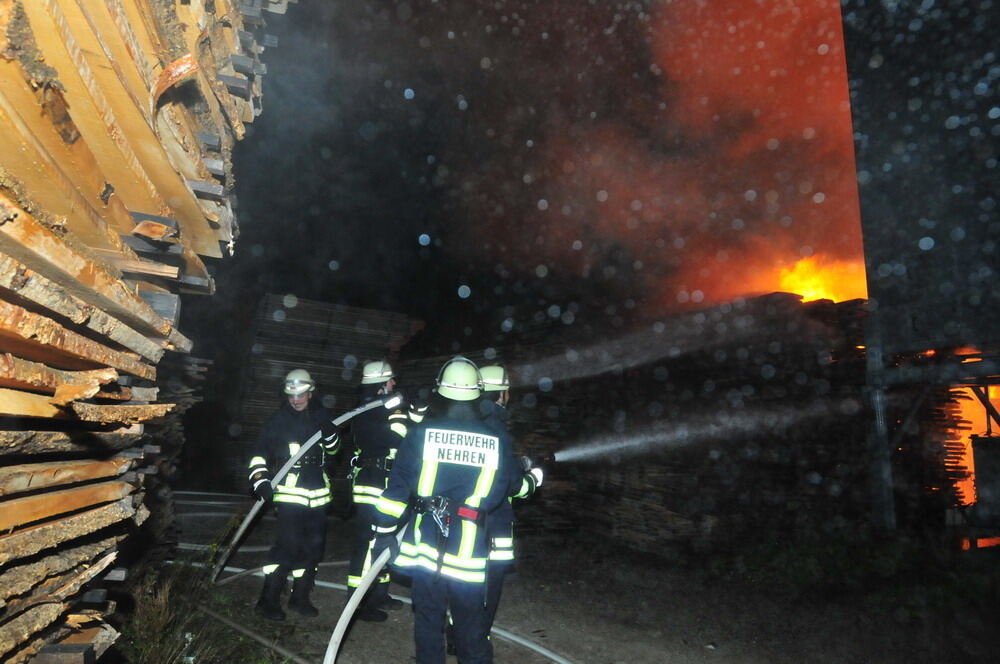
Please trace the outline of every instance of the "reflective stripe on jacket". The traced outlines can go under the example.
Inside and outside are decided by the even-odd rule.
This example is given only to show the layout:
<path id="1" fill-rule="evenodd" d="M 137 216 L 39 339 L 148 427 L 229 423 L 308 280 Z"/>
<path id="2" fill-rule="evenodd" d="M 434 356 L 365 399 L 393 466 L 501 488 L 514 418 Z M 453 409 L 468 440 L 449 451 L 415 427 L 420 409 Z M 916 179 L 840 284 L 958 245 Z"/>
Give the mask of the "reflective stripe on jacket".
<path id="1" fill-rule="evenodd" d="M 376 503 L 376 524 L 382 532 L 396 524 L 406 512 L 410 495 L 447 498 L 456 509 L 465 506 L 474 513 L 487 514 L 506 499 L 516 468 L 512 465 L 509 439 L 506 434 L 494 432 L 480 422 L 474 406 L 463 409 L 464 404 L 453 404 L 454 412 L 464 416 L 457 418 L 429 418 L 419 425 L 413 426 L 400 449 L 386 489 Z M 417 513 L 410 520 L 394 565 L 412 572 L 438 573 L 465 582 L 484 583 L 489 546 L 484 522 L 453 515 L 447 538 L 439 529 L 430 513 Z"/>

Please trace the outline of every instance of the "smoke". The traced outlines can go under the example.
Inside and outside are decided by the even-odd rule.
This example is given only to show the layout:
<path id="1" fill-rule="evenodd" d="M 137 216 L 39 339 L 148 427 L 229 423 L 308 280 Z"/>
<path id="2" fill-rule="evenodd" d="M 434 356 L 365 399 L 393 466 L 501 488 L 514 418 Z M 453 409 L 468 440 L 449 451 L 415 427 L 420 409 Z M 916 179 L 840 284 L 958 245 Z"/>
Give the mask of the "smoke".
<path id="1" fill-rule="evenodd" d="M 531 109 L 536 136 L 526 131 L 533 146 L 520 173 L 524 199 L 512 210 L 513 185 L 502 195 L 484 195 L 497 172 L 484 169 L 466 177 L 466 202 L 479 234 L 484 221 L 500 232 L 482 246 L 490 256 L 544 276 L 552 273 L 593 283 L 616 282 L 635 290 L 653 314 L 777 289 L 781 270 L 808 256 L 819 255 L 834 261 L 862 261 L 850 115 L 839 6 L 835 0 L 802 3 L 791 0 L 694 0 L 654 4 L 649 12 L 618 12 L 586 46 L 599 52 L 545 51 L 553 70 L 570 69 L 565 59 L 579 59 L 576 80 L 563 80 L 561 93 Z M 630 39 L 638 39 L 646 49 L 626 57 L 619 53 Z M 614 85 L 618 96 L 609 103 L 594 81 Z M 612 68 L 620 80 L 608 83 L 606 69 Z M 513 108 L 505 120 L 520 122 Z M 584 22 L 577 30 L 595 29 Z"/>
<path id="2" fill-rule="evenodd" d="M 674 450 L 708 442 L 723 443 L 767 432 L 778 435 L 785 430 L 813 419 L 838 416 L 841 412 L 833 401 L 817 401 L 800 407 L 786 406 L 746 412 L 720 411 L 705 415 L 691 416 L 680 422 L 660 422 L 648 428 L 621 434 L 599 436 L 556 452 L 554 460 L 559 463 L 605 461 L 617 462 L 624 458 Z M 856 411 L 856 406 L 852 401 L 849 406 Z"/>
<path id="3" fill-rule="evenodd" d="M 830 339 L 830 332 L 820 323 L 801 316 L 793 316 L 785 305 L 799 302 L 790 296 L 785 299 L 770 299 L 766 301 L 739 300 L 724 304 L 712 310 L 693 312 L 673 316 L 666 322 L 659 321 L 622 336 L 592 344 L 561 348 L 551 354 L 524 361 L 511 367 L 512 386 L 535 386 L 603 374 L 646 365 L 663 358 L 675 359 L 693 352 L 710 350 L 719 346 L 765 344 L 776 337 L 793 334 L 801 339 L 814 340 L 818 350 L 825 347 L 824 340 Z"/>

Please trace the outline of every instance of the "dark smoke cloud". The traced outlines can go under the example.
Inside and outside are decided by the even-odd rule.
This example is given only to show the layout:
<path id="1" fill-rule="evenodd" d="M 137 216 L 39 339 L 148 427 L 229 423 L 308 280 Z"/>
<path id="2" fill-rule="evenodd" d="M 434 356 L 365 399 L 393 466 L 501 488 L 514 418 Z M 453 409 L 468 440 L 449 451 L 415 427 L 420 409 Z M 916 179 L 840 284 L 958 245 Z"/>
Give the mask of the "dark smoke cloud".
<path id="1" fill-rule="evenodd" d="M 266 53 L 265 111 L 236 156 L 242 232 L 236 259 L 220 267 L 222 292 L 238 292 L 247 303 L 264 290 L 406 312 L 447 329 L 442 334 L 479 348 L 496 334 L 502 321 L 582 320 L 597 312 L 617 323 L 771 287 L 777 268 L 811 252 L 842 259 L 860 256 L 838 6 L 831 0 L 799 4 L 786 0 L 690 2 L 543 0 L 445 2 L 374 0 L 340 3 L 304 0 L 267 28 L 280 36 L 280 47 Z M 458 295 L 463 284 L 472 290 L 467 300 Z"/>

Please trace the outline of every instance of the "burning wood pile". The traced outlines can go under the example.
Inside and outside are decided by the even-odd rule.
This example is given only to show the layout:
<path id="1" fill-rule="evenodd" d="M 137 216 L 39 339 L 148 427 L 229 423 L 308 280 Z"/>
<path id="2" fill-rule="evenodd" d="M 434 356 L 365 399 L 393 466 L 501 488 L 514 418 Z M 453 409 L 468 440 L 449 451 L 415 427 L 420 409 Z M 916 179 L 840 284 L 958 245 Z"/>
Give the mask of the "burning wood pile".
<path id="1" fill-rule="evenodd" d="M 113 641 L 116 633 L 104 620 L 115 608 L 102 587 L 127 575 L 118 546 L 141 526 L 156 539 L 170 535 L 169 491 L 161 478 L 169 477 L 184 437 L 179 415 L 196 400 L 206 362 L 177 355 L 191 351 L 191 341 L 177 329 L 181 294 L 212 294 L 215 286 L 205 261 L 231 253 L 239 230 L 233 213 L 231 149 L 260 111 L 261 54 L 268 39 L 257 35 L 263 8 L 283 12 L 287 1 L 257 0 L 0 0 L 0 627 L 0 659 L 6 662 L 94 661 Z"/>

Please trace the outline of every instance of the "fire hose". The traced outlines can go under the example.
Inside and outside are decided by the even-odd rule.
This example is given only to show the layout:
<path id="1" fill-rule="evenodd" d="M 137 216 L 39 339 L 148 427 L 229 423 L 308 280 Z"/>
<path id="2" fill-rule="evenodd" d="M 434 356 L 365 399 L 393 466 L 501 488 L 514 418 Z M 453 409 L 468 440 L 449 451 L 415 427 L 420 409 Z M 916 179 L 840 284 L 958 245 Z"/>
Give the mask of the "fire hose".
<path id="1" fill-rule="evenodd" d="M 212 569 L 210 579 L 214 584 L 226 563 L 233 553 L 247 530 L 266 503 L 264 499 L 258 499 L 251 508 L 220 558 Z M 388 409 L 397 406 L 402 402 L 402 398 L 395 394 L 372 401 L 345 413 L 336 418 L 332 422 L 334 426 L 339 426 L 356 416 L 371 409 L 381 406 Z M 288 459 L 271 480 L 273 484 L 277 485 L 301 458 L 321 437 L 322 432 L 318 431 L 303 444 L 297 452 Z"/>
<path id="2" fill-rule="evenodd" d="M 361 579 L 344 608 L 329 641 L 322 664 L 334 664 L 344 636 L 353 616 L 365 595 L 383 568 L 387 564 L 392 553 L 392 548 L 387 548 L 372 562 L 371 566 Z M 401 526 L 396 536 L 397 545 L 401 542 L 405 528 Z"/>

